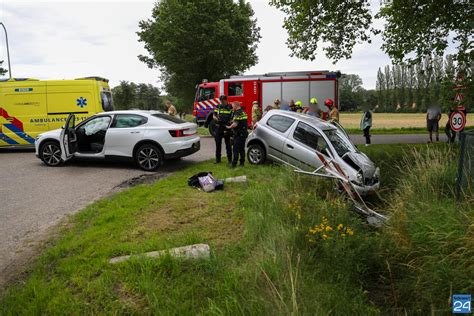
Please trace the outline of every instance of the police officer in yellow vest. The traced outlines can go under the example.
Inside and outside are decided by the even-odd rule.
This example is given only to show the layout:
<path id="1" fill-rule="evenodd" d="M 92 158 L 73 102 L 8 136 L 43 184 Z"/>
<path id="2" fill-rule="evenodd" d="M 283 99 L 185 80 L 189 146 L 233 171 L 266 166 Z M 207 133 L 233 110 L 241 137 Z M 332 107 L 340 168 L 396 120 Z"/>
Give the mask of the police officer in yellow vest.
<path id="1" fill-rule="evenodd" d="M 220 99 L 221 103 L 214 109 L 213 118 L 217 126 L 215 134 L 216 152 L 215 154 L 216 158 L 216 163 L 221 163 L 222 138 L 224 138 L 225 143 L 228 162 L 231 163 L 232 161 L 232 154 L 231 133 L 226 127 L 231 124 L 232 112 L 232 107 L 228 104 L 226 95 L 221 95 L 219 99 Z"/>
<path id="2" fill-rule="evenodd" d="M 236 167 L 238 161 L 240 161 L 240 166 L 244 167 L 245 157 L 245 142 L 248 135 L 247 126 L 247 120 L 248 118 L 246 112 L 240 107 L 240 102 L 236 101 L 232 103 L 233 114 L 232 117 L 232 123 L 228 128 L 233 130 L 233 155 L 232 168 Z"/>

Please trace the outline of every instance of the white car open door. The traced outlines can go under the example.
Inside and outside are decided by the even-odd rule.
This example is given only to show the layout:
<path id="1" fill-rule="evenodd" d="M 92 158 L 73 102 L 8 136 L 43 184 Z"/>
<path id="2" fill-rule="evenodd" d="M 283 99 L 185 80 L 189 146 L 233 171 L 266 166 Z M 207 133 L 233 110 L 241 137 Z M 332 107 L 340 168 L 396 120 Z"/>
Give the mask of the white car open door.
<path id="1" fill-rule="evenodd" d="M 63 161 L 69 160 L 77 150 L 77 140 L 75 130 L 75 114 L 70 114 L 66 121 L 66 123 L 63 128 L 61 132 L 60 137 L 61 157 Z"/>

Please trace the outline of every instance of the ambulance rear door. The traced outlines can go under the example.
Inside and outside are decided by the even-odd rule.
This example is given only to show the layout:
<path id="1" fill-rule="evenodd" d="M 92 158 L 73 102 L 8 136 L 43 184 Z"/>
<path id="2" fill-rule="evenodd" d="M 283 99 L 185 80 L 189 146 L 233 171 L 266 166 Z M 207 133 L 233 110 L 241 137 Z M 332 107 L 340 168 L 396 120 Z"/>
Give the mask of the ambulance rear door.
<path id="1" fill-rule="evenodd" d="M 48 130 L 48 125 L 46 111 L 46 90 L 44 82 L 36 80 L 19 81 L 5 82 L 0 84 L 0 146 L 11 145 L 30 145 L 34 144 L 34 138 L 40 133 Z"/>

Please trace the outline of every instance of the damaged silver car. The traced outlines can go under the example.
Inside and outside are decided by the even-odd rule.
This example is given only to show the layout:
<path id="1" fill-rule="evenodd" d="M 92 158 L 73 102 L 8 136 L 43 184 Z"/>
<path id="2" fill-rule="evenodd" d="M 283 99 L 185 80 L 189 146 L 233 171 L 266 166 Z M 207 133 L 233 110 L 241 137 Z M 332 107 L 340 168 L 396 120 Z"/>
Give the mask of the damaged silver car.
<path id="1" fill-rule="evenodd" d="M 312 171 L 321 167 L 325 161 L 337 164 L 340 169 L 360 195 L 367 195 L 379 188 L 379 170 L 369 158 L 355 147 L 342 127 L 336 123 L 329 123 L 312 116 L 287 111 L 271 110 L 258 122 L 253 131 L 249 136 L 246 143 L 248 161 L 252 164 L 263 164 L 267 159 L 289 165 L 301 170 Z M 325 156 L 320 158 L 317 153 Z"/>

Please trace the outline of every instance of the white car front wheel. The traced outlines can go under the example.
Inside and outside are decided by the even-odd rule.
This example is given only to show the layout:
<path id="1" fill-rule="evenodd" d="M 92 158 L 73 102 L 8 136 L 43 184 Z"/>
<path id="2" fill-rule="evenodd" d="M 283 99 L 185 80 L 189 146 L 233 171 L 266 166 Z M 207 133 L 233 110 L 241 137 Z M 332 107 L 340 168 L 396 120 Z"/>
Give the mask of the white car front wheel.
<path id="1" fill-rule="evenodd" d="M 47 142 L 41 145 L 40 152 L 40 157 L 43 162 L 48 166 L 54 167 L 60 165 L 62 161 L 61 156 L 61 151 L 59 143 L 54 141 L 47 141 Z"/>

